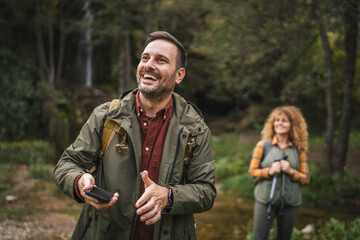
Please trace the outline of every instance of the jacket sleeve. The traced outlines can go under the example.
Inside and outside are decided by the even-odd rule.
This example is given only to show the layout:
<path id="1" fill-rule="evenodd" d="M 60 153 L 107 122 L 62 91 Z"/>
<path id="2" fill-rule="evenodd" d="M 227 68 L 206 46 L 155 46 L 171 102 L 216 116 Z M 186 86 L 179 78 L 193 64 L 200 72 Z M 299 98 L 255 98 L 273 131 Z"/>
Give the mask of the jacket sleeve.
<path id="1" fill-rule="evenodd" d="M 216 196 L 215 179 L 215 162 L 213 158 L 212 147 L 212 140 L 210 130 L 207 128 L 203 134 L 196 137 L 197 147 L 194 149 L 193 154 L 189 164 L 186 168 L 185 173 L 185 178 L 186 180 L 184 185 L 176 185 L 172 186 L 174 199 L 173 205 L 170 214 L 189 214 L 203 212 L 212 208 Z"/>
<path id="2" fill-rule="evenodd" d="M 249 169 L 248 171 L 251 177 L 252 177 L 259 181 L 259 180 L 268 179 L 270 178 L 268 171 L 269 171 L 269 168 L 261 168 L 261 160 L 263 155 L 263 151 L 264 145 L 263 141 L 259 141 L 253 151 Z"/>
<path id="3" fill-rule="evenodd" d="M 54 174 L 53 178 L 58 187 L 67 195 L 72 198 L 77 199 L 74 195 L 74 182 L 77 176 L 87 172 L 98 163 L 98 156 L 101 146 L 101 132 L 105 115 L 108 109 L 109 104 L 105 103 L 95 108 L 91 115 L 82 128 L 77 138 L 63 153 L 54 169 Z"/>
<path id="4" fill-rule="evenodd" d="M 292 181 L 298 182 L 299 184 L 304 185 L 308 184 L 310 181 L 310 176 L 308 162 L 307 158 L 307 154 L 303 151 L 301 151 L 299 157 L 300 164 L 300 168 L 299 171 L 293 169 L 293 173 L 291 176 Z"/>

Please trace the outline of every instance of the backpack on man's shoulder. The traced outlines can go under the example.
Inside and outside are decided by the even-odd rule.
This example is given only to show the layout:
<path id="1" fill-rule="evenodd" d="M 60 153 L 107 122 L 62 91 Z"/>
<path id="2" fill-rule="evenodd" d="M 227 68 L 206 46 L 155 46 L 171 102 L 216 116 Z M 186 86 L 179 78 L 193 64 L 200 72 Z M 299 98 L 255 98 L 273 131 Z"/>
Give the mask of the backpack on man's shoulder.
<path id="1" fill-rule="evenodd" d="M 125 130 L 119 125 L 114 121 L 108 118 L 107 118 L 104 123 L 102 131 L 101 142 L 101 148 L 99 154 L 100 164 L 102 160 L 105 153 L 110 145 L 116 134 L 116 133 L 120 134 L 121 138 L 122 138 L 122 142 L 115 147 L 122 149 L 127 149 L 127 145 L 126 140 L 127 134 Z M 110 105 L 108 112 L 109 112 L 117 108 L 120 104 L 120 100 L 118 99 L 113 99 Z M 96 171 L 98 166 L 94 166 L 89 172 L 95 177 L 96 175 Z"/>
<path id="2" fill-rule="evenodd" d="M 108 118 L 107 118 L 104 123 L 101 140 L 101 149 L 99 153 L 100 164 L 103 158 L 103 157 L 117 133 L 120 134 L 122 141 L 120 144 L 116 144 L 116 148 L 118 152 L 124 152 L 128 151 L 127 140 L 126 142 L 127 135 L 126 131 L 118 124 L 114 121 Z M 192 156 L 192 152 L 194 145 L 195 147 L 195 143 L 196 137 L 189 136 L 184 156 L 185 166 L 189 163 L 190 159 Z M 109 112 L 119 107 L 120 103 L 120 99 L 113 99 L 110 104 Z M 89 171 L 95 178 L 96 174 L 97 166 L 95 166 Z"/>

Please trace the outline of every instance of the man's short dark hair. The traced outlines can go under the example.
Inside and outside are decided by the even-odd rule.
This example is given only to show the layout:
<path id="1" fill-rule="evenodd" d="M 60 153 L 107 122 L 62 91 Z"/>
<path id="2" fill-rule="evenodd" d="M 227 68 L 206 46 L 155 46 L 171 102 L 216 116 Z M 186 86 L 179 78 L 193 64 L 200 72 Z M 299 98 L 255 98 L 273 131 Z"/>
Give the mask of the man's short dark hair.
<path id="1" fill-rule="evenodd" d="M 150 33 L 147 38 L 145 42 L 145 47 L 151 42 L 157 40 L 165 40 L 175 44 L 178 50 L 177 57 L 177 69 L 181 68 L 185 68 L 187 63 L 187 54 L 185 49 L 181 43 L 180 41 L 179 41 L 173 36 L 167 32 L 165 31 L 155 31 L 157 32 Z"/>

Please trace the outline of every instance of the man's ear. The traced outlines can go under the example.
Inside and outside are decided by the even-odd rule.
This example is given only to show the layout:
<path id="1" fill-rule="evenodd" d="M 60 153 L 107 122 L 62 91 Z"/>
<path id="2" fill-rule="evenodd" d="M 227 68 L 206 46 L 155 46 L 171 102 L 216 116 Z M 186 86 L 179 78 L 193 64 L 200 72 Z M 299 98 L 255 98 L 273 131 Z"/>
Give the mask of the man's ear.
<path id="1" fill-rule="evenodd" d="M 176 75 L 175 82 L 176 84 L 180 84 L 185 76 L 185 68 L 181 68 L 177 70 Z"/>

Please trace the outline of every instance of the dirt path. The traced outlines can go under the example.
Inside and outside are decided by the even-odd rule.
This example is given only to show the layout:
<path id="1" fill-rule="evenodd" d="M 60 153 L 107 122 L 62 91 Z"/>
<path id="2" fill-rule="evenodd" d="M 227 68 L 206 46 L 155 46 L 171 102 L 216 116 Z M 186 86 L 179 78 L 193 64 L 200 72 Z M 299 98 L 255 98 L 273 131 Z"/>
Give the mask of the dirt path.
<path id="1" fill-rule="evenodd" d="M 12 188 L 1 194 L 0 223 L 0 240 L 30 240 L 61 239 L 70 239 L 71 234 L 75 225 L 81 206 L 59 192 L 56 188 L 53 183 L 27 178 L 27 166 L 20 166 L 13 174 L 11 181 Z M 5 197 L 10 195 L 15 196 L 19 199 L 12 202 L 5 201 Z"/>
<path id="2" fill-rule="evenodd" d="M 76 221 L 76 217 L 72 217 L 65 214 L 55 213 L 40 213 L 38 214 L 32 214 L 23 216 L 21 220 L 11 219 L 7 219 L 0 223 L 0 239 L 6 240 L 10 240 L 49 239 L 70 239 L 72 231 L 75 225 Z"/>

